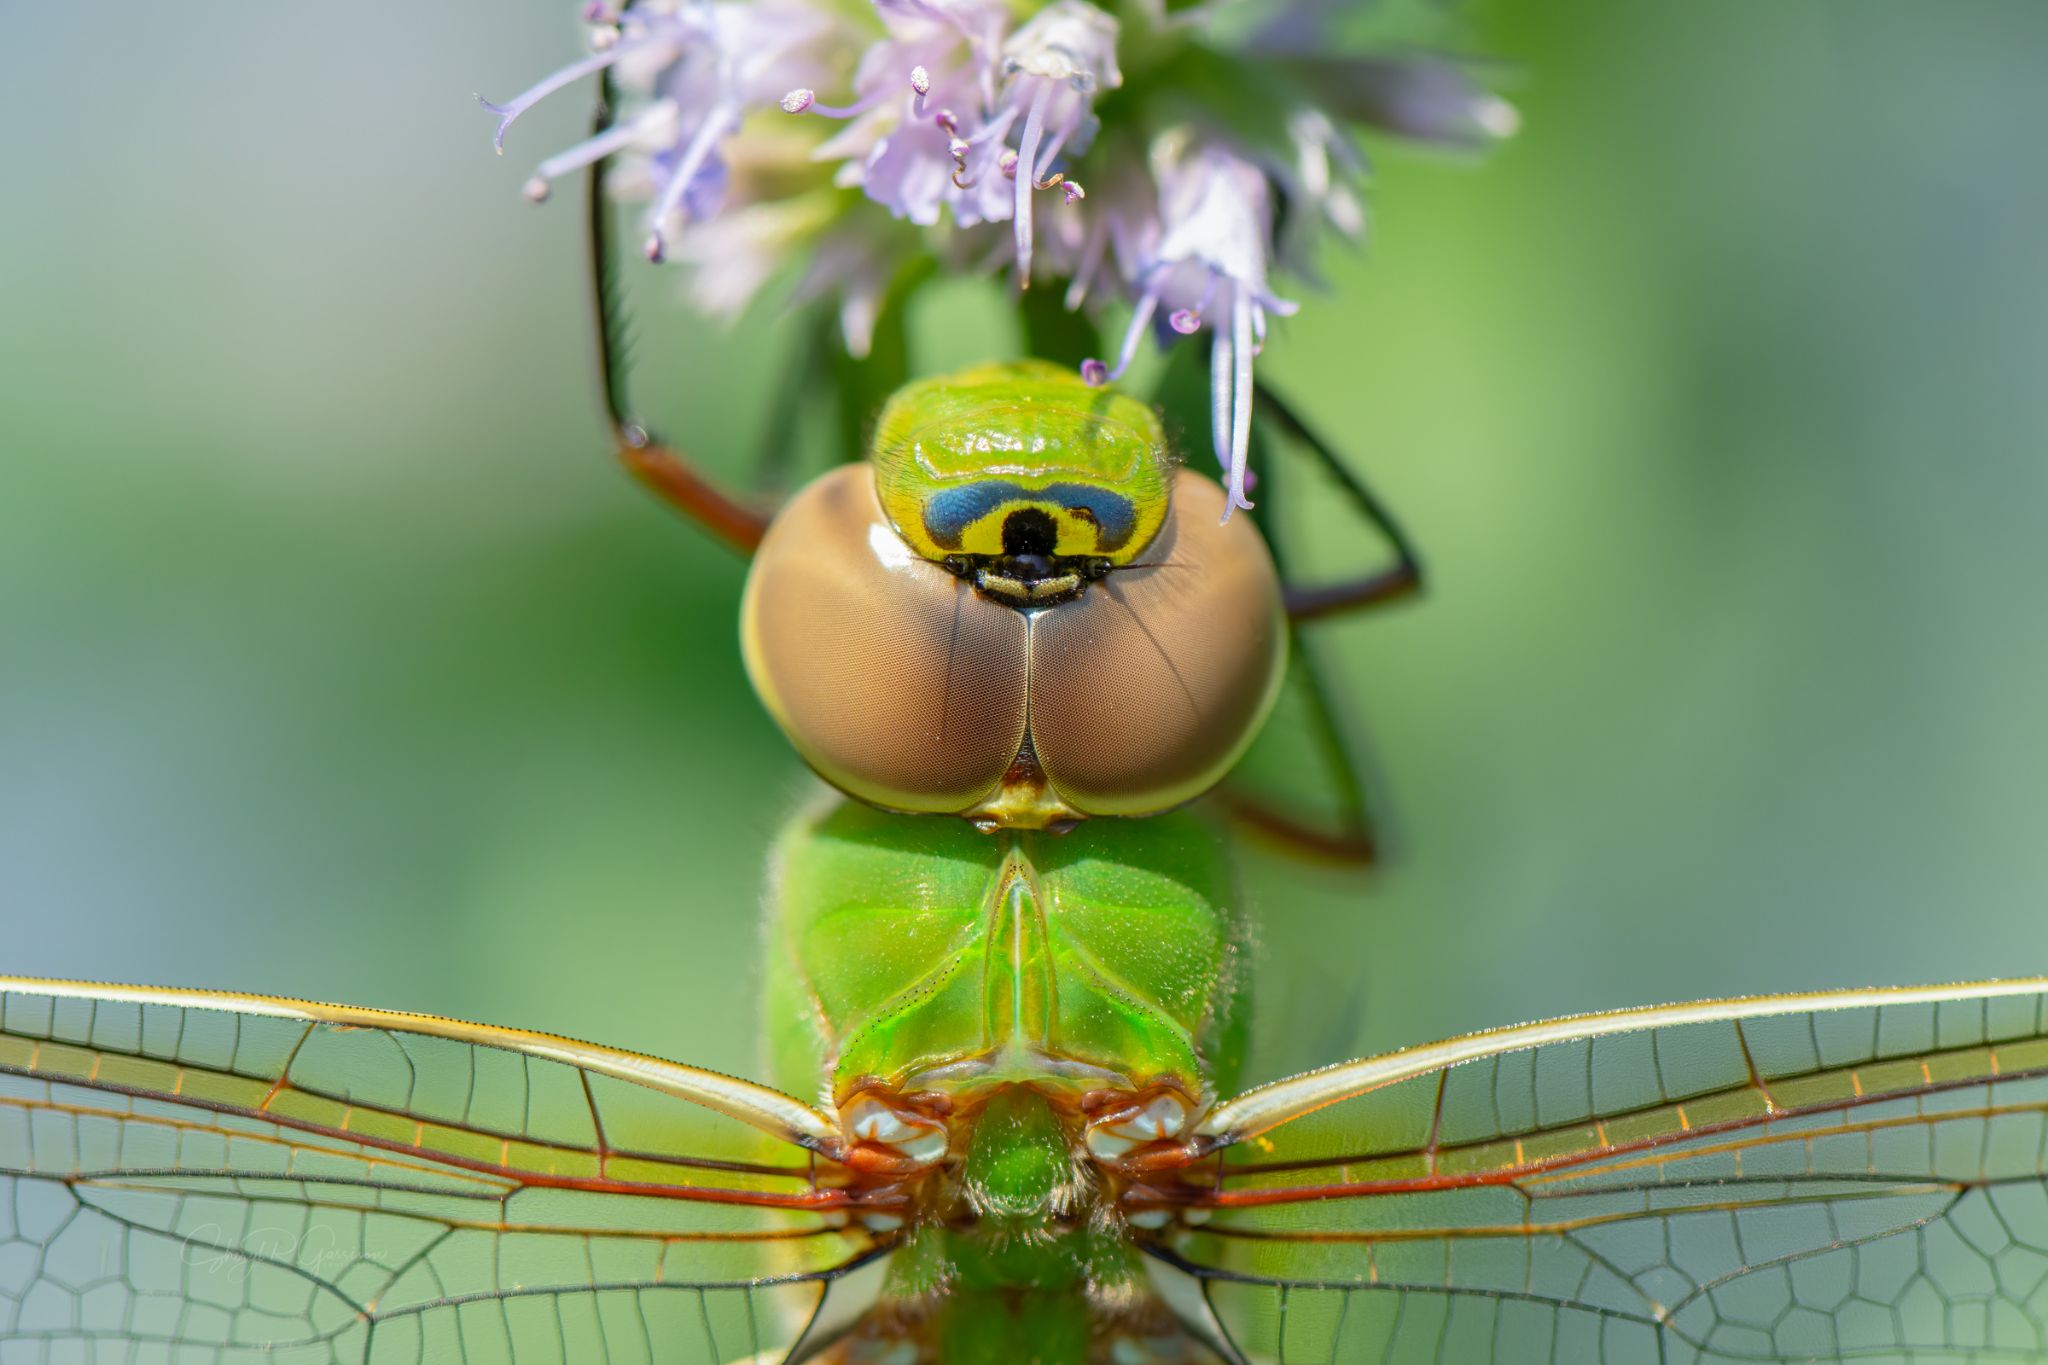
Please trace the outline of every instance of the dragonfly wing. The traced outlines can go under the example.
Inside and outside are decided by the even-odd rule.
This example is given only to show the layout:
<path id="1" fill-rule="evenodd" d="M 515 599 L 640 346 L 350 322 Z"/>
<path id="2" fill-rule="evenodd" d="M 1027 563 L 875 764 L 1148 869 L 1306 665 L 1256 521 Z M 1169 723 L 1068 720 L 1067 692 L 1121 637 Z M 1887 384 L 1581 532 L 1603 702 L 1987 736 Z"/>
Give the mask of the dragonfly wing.
<path id="1" fill-rule="evenodd" d="M 775 1091 L 669 1063 L 565 1040 L 443 1020 L 240 996 L 0 980 L 0 1342 L 39 1343 L 44 1358 L 202 1361 L 389 1362 L 778 1361 L 800 1352 L 807 1330 L 847 1318 L 850 1297 L 875 1293 L 883 1246 L 849 1223 L 826 1156 L 825 1118 Z"/>
<path id="2" fill-rule="evenodd" d="M 1530 1025 L 1342 1066 L 1260 1089 L 1216 1109 L 1202 1129 L 1225 1149 L 1196 1202 L 1204 1211 L 1150 1247 L 1182 1303 L 1198 1285 L 1205 1330 L 1242 1359 L 1276 1362 L 2038 1360 L 2048 1347 L 2048 982 L 1717 1002 Z"/>

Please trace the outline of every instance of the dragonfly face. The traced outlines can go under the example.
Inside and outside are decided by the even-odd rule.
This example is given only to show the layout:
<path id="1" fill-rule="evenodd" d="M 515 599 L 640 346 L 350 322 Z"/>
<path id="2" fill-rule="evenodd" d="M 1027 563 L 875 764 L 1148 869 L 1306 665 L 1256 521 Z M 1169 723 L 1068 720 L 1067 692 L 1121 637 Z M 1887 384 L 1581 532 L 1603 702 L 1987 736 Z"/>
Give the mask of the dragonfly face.
<path id="1" fill-rule="evenodd" d="M 1044 828 L 1091 816 L 1151 814 L 1187 802 L 1220 780 L 1249 744 L 1272 703 L 1285 665 L 1286 630 L 1272 557 L 1248 521 L 1220 522 L 1225 498 L 1214 482 L 1168 465 L 1157 421 L 1147 408 L 1047 365 L 988 367 L 904 389 L 882 414 L 870 464 L 831 471 L 797 495 L 770 526 L 749 578 L 741 628 L 749 672 L 764 702 L 811 766 L 841 790 L 888 810 L 965 816 L 988 827 Z"/>
<path id="2" fill-rule="evenodd" d="M 994 599 L 1025 609 L 1070 600 L 1113 569 L 1131 565 L 1148 549 L 1166 516 L 1172 492 L 1170 461 L 1158 419 L 1148 407 L 1112 390 L 1088 386 L 1072 373 L 1047 363 L 984 366 L 906 386 L 882 409 L 871 452 L 879 501 L 892 526 L 918 556 L 939 563 Z"/>

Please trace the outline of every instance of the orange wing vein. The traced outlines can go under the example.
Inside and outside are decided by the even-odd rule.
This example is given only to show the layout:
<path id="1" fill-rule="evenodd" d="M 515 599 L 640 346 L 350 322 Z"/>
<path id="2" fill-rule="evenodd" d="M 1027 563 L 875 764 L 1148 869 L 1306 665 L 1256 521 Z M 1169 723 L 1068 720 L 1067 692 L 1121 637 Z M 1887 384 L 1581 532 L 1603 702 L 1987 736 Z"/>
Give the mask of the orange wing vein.
<path id="1" fill-rule="evenodd" d="M 1190 1210 L 1151 1243 L 1163 1290 L 1228 1352 L 1268 1362 L 2011 1361 L 2048 1359 L 2048 983 L 2038 981 L 1707 1003 L 1528 1026 L 1354 1063 L 1262 1089 L 1218 1107 L 1205 1126 L 1222 1152 L 1188 1171 Z"/>
<path id="2" fill-rule="evenodd" d="M 340 1363 L 781 1360 L 874 1295 L 886 1246 L 851 1217 L 825 1118 L 786 1096 L 712 1073 L 562 1039 L 425 1017 L 253 997 L 0 979 L 0 1341 L 34 1345 L 50 1359 L 93 1358 L 118 1344 L 126 1359 Z"/>

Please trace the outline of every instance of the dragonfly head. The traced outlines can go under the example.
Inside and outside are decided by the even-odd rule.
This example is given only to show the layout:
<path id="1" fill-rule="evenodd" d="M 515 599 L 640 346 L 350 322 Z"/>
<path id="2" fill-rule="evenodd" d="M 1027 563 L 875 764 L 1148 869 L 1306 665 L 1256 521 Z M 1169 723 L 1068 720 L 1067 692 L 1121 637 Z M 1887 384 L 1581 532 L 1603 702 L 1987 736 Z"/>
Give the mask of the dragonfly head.
<path id="1" fill-rule="evenodd" d="M 1252 741 L 1279 690 L 1288 639 L 1277 571 L 1250 518 L 1221 522 L 1226 497 L 1215 482 L 1168 464 L 1157 418 L 1145 407 L 1047 365 L 987 367 L 909 387 L 884 410 L 870 463 L 833 469 L 793 496 L 768 530 L 749 573 L 741 628 L 748 673 L 764 703 L 812 768 L 840 790 L 885 810 L 962 816 L 986 827 L 1061 828 L 1086 817 L 1150 815 L 1188 802 L 1218 782 Z"/>

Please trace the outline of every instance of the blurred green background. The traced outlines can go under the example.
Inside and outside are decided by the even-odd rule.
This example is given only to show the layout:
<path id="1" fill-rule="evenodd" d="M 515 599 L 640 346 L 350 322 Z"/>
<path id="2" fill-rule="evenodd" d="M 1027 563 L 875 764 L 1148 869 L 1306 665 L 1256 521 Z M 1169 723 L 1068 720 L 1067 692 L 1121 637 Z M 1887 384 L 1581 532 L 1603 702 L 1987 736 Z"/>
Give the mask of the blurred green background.
<path id="1" fill-rule="evenodd" d="M 1556 0 L 1470 9 L 1458 46 L 1499 56 L 1526 129 L 1483 167 L 1379 146 L 1370 249 L 1332 255 L 1333 294 L 1307 300 L 1260 363 L 1364 465 L 1418 535 L 1434 576 L 1423 605 L 1332 629 L 1400 831 L 1400 861 L 1365 882 L 1256 860 L 1252 880 L 1265 928 L 1267 1070 L 1531 1016 L 1675 997 L 2048 971 L 2048 631 L 2043 628 L 2048 411 L 2048 7 L 2031 0 Z M 808 783 L 745 687 L 734 642 L 740 566 L 645 499 L 609 466 L 591 387 L 574 201 L 532 209 L 517 194 L 532 161 L 574 137 L 585 113 L 573 95 L 523 121 L 499 161 L 471 90 L 505 96 L 575 51 L 566 2 L 0 7 L 0 117 L 12 154 L 0 214 L 0 922 L 6 971 L 263 990 L 481 1017 L 754 1070 L 752 992 L 761 852 Z M 674 371 L 640 380 L 673 393 L 699 450 L 743 452 L 778 384 L 786 329 L 765 313 L 729 339 L 707 328 Z"/>

